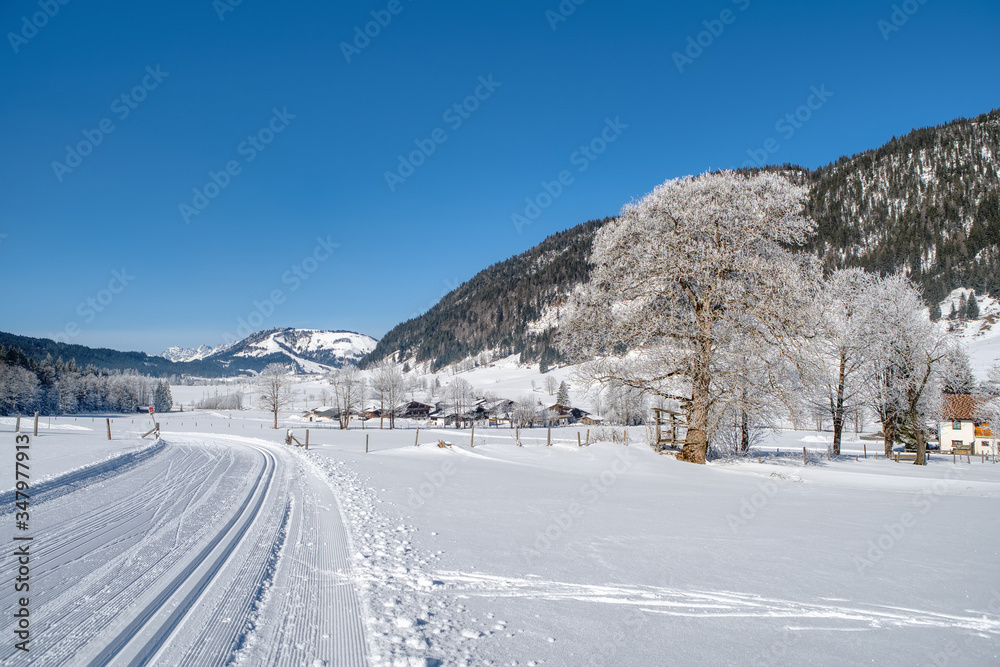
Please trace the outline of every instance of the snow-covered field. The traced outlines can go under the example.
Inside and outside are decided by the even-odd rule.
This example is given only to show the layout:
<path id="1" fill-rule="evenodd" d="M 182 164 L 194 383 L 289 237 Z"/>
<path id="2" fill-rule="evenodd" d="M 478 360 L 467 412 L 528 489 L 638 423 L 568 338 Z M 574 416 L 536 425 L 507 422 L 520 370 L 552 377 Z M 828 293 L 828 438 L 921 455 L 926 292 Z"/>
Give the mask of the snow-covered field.
<path id="1" fill-rule="evenodd" d="M 695 466 L 657 455 L 642 443 L 643 428 L 629 430 L 630 446 L 605 441 L 578 448 L 576 428 L 554 429 L 550 448 L 543 429 L 525 430 L 518 448 L 509 430 L 477 429 L 473 445 L 469 431 L 420 428 L 335 430 L 330 424 L 310 424 L 310 452 L 282 445 L 285 426 L 303 440 L 307 424 L 289 413 L 276 433 L 263 413 L 244 411 L 158 414 L 164 434 L 160 445 L 135 438 L 149 417 L 118 416 L 108 443 L 101 420 L 60 418 L 32 440 L 33 480 L 63 473 L 32 499 L 31 661 L 16 653 L 11 640 L 0 649 L 2 664 L 82 664 L 150 659 L 150 664 L 338 665 L 343 664 L 898 664 L 996 665 L 1000 648 L 1000 465 L 933 456 L 927 468 L 872 458 L 880 445 L 851 441 L 840 460 L 827 461 L 828 433 L 782 431 L 769 442 L 762 458 Z M 3 455 L 13 461 L 13 424 L 0 420 Z M 15 608 L 13 585 L 1 590 L 5 610 Z M 13 501 L 6 492 L 3 511 L 12 521 Z"/>

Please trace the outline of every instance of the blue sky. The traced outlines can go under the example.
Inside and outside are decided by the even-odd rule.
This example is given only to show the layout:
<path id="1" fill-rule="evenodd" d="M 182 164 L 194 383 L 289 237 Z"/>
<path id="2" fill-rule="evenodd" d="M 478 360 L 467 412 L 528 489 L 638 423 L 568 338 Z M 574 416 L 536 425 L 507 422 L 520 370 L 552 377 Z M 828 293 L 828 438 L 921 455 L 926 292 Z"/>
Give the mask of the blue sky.
<path id="1" fill-rule="evenodd" d="M 379 337 L 485 267 L 529 248 L 556 231 L 609 214 L 669 178 L 743 164 L 753 158 L 814 167 L 878 145 L 911 129 L 997 108 L 1000 10 L 995 0 L 813 3 L 742 0 L 679 3 L 552 0 L 535 2 L 319 1 L 203 0 L 153 3 L 13 0 L 0 8 L 0 73 L 3 158 L 0 162 L 0 330 L 88 345 L 158 352 L 169 345 L 217 345 L 243 325 L 351 329 Z"/>

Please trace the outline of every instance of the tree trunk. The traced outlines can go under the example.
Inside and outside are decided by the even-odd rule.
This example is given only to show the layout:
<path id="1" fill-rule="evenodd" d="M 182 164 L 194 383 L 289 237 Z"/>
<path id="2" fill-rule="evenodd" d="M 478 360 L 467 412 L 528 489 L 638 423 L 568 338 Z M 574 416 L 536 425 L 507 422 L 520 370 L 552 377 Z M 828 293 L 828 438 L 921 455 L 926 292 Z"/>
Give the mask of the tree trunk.
<path id="1" fill-rule="evenodd" d="M 833 422 L 833 451 L 834 455 L 839 456 L 841 452 L 844 412 L 844 390 L 846 370 L 846 356 L 841 352 L 838 379 L 837 393 L 832 412 Z"/>
<path id="2" fill-rule="evenodd" d="M 702 326 L 703 335 L 699 341 L 699 353 L 696 358 L 692 378 L 692 396 L 688 411 L 688 428 L 684 445 L 676 459 L 701 464 L 706 463 L 708 444 L 708 429 L 711 382 L 710 366 L 711 356 L 711 321 L 703 321 Z"/>
<path id="3" fill-rule="evenodd" d="M 895 437 L 896 415 L 887 415 L 882 417 L 884 452 L 886 458 L 890 458 L 892 455 L 892 450 Z"/>
<path id="4" fill-rule="evenodd" d="M 273 428 L 276 429 L 278 428 L 278 411 L 279 410 L 275 409 L 273 414 L 274 418 L 274 421 Z"/>
<path id="5" fill-rule="evenodd" d="M 744 454 L 748 452 L 750 444 L 750 439 L 748 417 L 746 410 L 745 409 L 741 411 L 741 423 L 740 425 L 741 429 L 740 452 Z"/>
<path id="6" fill-rule="evenodd" d="M 918 414 L 916 406 L 910 408 L 910 420 L 913 425 L 916 444 L 916 455 L 914 465 L 926 465 L 926 445 L 923 425 Z"/>

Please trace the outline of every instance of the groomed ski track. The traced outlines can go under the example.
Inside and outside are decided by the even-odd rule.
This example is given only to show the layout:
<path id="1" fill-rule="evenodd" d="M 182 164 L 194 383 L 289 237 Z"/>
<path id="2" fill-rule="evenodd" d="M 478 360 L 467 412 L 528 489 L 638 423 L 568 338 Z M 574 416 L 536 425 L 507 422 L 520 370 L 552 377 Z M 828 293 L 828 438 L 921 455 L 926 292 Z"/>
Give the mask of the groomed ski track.
<path id="1" fill-rule="evenodd" d="M 252 438 L 198 433 L 171 433 L 153 456 L 98 477 L 91 482 L 33 504 L 32 521 L 38 528 L 31 546 L 31 651 L 26 655 L 9 644 L 0 650 L 0 663 L 14 665 L 360 665 L 368 664 L 360 604 L 351 578 L 348 539 L 333 490 L 315 475 L 305 459 L 283 447 Z M 16 603 L 12 586 L 0 593 L 0 603 L 11 609 Z"/>

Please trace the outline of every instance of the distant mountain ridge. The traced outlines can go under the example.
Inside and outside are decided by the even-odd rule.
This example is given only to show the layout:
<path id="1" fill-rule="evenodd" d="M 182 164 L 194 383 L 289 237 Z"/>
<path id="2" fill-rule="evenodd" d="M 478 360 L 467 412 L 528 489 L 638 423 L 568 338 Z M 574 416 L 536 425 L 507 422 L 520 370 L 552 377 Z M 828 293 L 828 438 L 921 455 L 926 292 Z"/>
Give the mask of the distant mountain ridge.
<path id="1" fill-rule="evenodd" d="M 40 362 L 49 357 L 69 362 L 72 358 L 80 369 L 89 366 L 111 370 L 134 370 L 154 376 L 186 375 L 204 377 L 225 377 L 258 372 L 270 363 L 284 363 L 300 373 L 323 373 L 347 363 L 355 363 L 374 349 L 376 342 L 372 337 L 354 332 L 283 328 L 255 333 L 243 340 L 213 348 L 204 345 L 191 351 L 172 346 L 161 357 L 135 351 L 124 352 L 105 348 L 95 348 L 0 332 L 0 346 L 21 351 L 27 358 Z"/>

